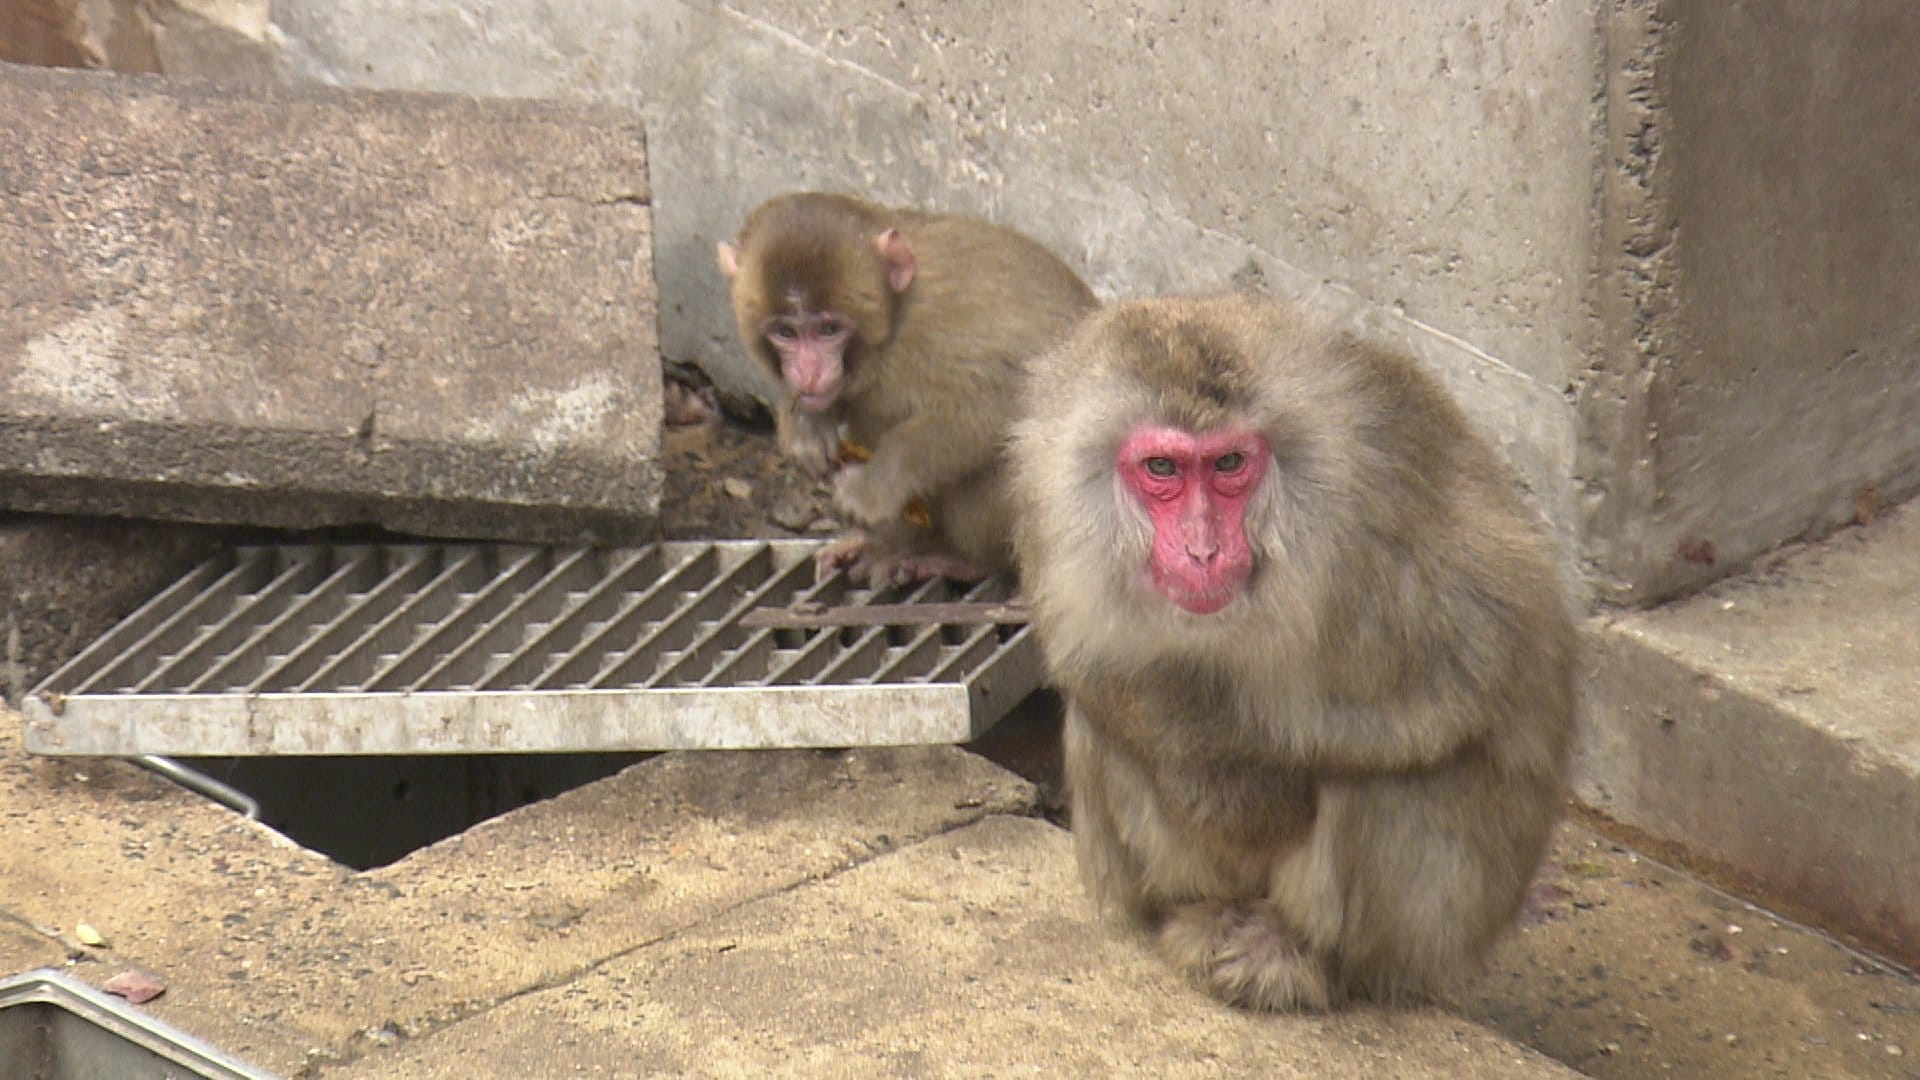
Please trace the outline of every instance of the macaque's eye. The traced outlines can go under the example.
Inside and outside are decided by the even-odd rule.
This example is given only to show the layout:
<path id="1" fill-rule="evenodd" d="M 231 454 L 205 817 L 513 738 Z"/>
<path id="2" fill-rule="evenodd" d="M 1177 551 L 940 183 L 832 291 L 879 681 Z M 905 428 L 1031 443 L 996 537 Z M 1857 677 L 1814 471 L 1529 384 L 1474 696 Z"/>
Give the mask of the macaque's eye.
<path id="1" fill-rule="evenodd" d="M 799 336 L 797 329 L 790 323 L 779 323 L 770 328 L 769 336 L 785 341 L 793 341 Z"/>
<path id="2" fill-rule="evenodd" d="M 1215 472 L 1224 474 L 1236 472 L 1245 465 L 1245 455 L 1239 452 L 1232 452 L 1220 456 L 1215 461 L 1214 466 Z"/>
<path id="3" fill-rule="evenodd" d="M 1153 457 L 1145 460 L 1143 464 L 1147 472 L 1153 476 L 1160 478 L 1170 478 L 1176 475 L 1178 471 L 1176 463 L 1172 459 L 1165 457 Z"/>
<path id="4" fill-rule="evenodd" d="M 839 336 L 844 328 L 842 324 L 836 320 L 821 320 L 818 326 L 818 332 L 820 336 L 830 338 Z"/>

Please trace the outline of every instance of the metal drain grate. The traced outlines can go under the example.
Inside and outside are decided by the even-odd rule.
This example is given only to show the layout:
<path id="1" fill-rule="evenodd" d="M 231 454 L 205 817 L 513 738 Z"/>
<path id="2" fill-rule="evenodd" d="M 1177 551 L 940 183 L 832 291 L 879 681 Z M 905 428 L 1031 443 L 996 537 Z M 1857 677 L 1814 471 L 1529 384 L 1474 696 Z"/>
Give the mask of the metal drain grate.
<path id="1" fill-rule="evenodd" d="M 966 741 L 983 731 L 1041 684 L 1041 659 L 1029 628 L 1002 607 L 1013 587 L 1002 577 L 964 588 L 937 581 L 882 591 L 857 589 L 841 574 L 813 581 L 814 541 L 660 543 L 627 549 L 563 549 L 494 544 L 279 546 L 237 548 L 210 559 L 154 598 L 36 688 L 25 700 L 28 750 L 43 754 L 227 756 L 646 750 L 919 744 Z"/>

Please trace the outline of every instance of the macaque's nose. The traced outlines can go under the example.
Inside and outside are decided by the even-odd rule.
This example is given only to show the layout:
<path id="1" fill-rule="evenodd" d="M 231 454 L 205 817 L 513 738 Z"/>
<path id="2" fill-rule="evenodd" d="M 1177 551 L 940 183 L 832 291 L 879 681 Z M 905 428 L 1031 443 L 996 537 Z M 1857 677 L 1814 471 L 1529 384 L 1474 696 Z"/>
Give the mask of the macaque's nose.
<path id="1" fill-rule="evenodd" d="M 1187 553 L 1194 561 L 1203 565 L 1209 565 L 1217 557 L 1219 548 L 1215 534 L 1210 522 L 1204 518 L 1185 520 L 1182 527 L 1184 544 Z"/>

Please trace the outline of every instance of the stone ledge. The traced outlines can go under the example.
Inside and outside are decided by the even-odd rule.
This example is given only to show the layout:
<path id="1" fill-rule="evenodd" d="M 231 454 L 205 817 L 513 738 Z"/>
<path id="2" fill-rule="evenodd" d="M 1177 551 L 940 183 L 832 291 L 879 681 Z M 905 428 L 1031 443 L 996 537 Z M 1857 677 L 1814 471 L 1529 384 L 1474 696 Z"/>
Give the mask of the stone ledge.
<path id="1" fill-rule="evenodd" d="M 1920 966 L 1920 736 L 1920 532 L 1920 508 L 1910 504 L 1869 525 L 1784 554 L 1747 577 L 1728 581 L 1690 600 L 1597 623 L 1590 635 L 1594 663 L 1579 794 L 1594 809 L 1687 852 L 1764 896 L 1786 904 L 1908 965 Z"/>
<path id="2" fill-rule="evenodd" d="M 0 103 L 12 140 L 0 175 L 0 435 L 0 504 L 10 508 L 287 525 L 368 524 L 433 535 L 600 542 L 645 536 L 659 512 L 661 411 L 650 197 L 643 130 L 632 114 L 548 103 L 309 88 L 270 90 L 0 65 Z"/>

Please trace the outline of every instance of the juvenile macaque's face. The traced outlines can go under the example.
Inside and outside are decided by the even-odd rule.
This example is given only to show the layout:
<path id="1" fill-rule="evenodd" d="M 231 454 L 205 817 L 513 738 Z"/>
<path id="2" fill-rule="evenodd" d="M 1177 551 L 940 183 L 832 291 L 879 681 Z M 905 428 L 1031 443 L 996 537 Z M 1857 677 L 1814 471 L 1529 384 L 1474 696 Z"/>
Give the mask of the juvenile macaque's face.
<path id="1" fill-rule="evenodd" d="M 1170 601 L 1192 614 L 1205 615 L 1219 611 L 1240 595 L 1253 568 L 1253 552 L 1246 535 L 1245 514 L 1248 501 L 1264 480 L 1271 454 L 1267 440 L 1256 431 L 1234 428 L 1198 434 L 1169 427 L 1140 427 L 1122 443 L 1115 464 L 1124 485 L 1148 515 L 1154 535 L 1147 570 L 1152 586 Z"/>
<path id="2" fill-rule="evenodd" d="M 762 324 L 762 333 L 778 357 L 781 377 L 802 408 L 815 412 L 829 409 L 839 397 L 846 373 L 845 352 L 851 338 L 851 322 L 833 312 L 811 313 L 802 308 L 797 314 L 770 315 Z"/>

